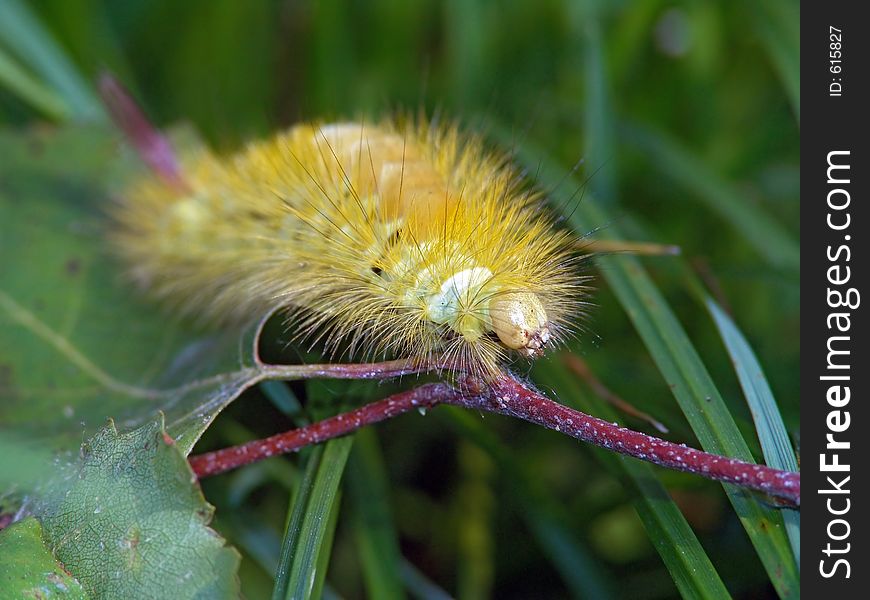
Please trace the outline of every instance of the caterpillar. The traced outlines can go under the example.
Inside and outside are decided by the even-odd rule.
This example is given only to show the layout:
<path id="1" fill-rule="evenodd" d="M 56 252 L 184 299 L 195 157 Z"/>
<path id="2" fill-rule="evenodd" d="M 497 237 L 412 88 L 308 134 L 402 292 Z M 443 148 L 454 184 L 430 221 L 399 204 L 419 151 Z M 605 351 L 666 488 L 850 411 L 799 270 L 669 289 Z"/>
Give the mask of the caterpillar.
<path id="1" fill-rule="evenodd" d="M 134 279 L 148 293 L 215 324 L 238 322 L 278 309 L 286 310 L 291 334 L 334 353 L 341 351 L 370 358 L 387 355 L 410 358 L 428 365 L 448 365 L 483 377 L 497 373 L 512 353 L 534 359 L 567 338 L 588 294 L 574 235 L 557 227 L 540 192 L 534 190 L 505 156 L 489 150 L 479 136 L 462 134 L 457 126 L 410 118 L 371 123 L 355 122 L 301 124 L 224 158 L 208 149 L 183 155 L 151 174 L 137 178 L 126 187 L 113 210 L 112 243 Z"/>

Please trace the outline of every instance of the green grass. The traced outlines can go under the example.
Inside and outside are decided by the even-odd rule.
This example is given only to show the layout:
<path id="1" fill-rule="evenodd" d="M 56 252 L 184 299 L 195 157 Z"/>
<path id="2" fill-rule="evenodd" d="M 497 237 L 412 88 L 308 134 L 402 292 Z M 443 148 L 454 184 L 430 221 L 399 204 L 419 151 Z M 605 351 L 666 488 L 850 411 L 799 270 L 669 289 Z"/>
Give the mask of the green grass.
<path id="1" fill-rule="evenodd" d="M 3 425 L 47 422 L 67 435 L 53 444 L 74 449 L 82 434 L 61 417 L 69 405 L 77 415 L 121 415 L 134 396 L 15 399 L 16 383 L 43 390 L 71 368 L 22 326 L 22 315 L 39 316 L 124 381 L 148 381 L 168 369 L 173 352 L 203 335 L 172 322 L 159 336 L 160 313 L 108 290 L 115 280 L 95 241 L 64 225 L 87 221 L 105 197 L 105 158 L 111 152 L 92 81 L 102 67 L 118 74 L 162 127 L 187 121 L 211 143 L 225 149 L 305 118 L 350 118 L 419 107 L 485 130 L 496 145 L 510 149 L 577 233 L 608 239 L 641 239 L 681 246 L 682 257 L 606 256 L 597 261 L 595 305 L 584 332 L 571 345 L 609 388 L 669 426 L 668 439 L 783 468 L 797 468 L 790 440 L 798 426 L 798 326 L 799 5 L 795 2 L 754 3 L 513 1 L 237 2 L 227 0 L 98 2 L 94 0 L 0 1 L 0 242 L 0 248 L 15 255 L 24 236 L 41 236 L 22 261 L 4 261 L 0 273 L 0 358 L 26 371 L 26 381 L 0 379 Z M 241 588 L 246 597 L 544 597 L 637 598 L 798 596 L 799 513 L 772 510 L 764 498 L 585 447 L 525 423 L 442 408 L 427 416 L 409 415 L 349 438 L 203 482 L 203 492 L 216 507 L 215 527 L 242 553 Z M 215 448 L 268 434 L 388 394 L 392 386 L 329 384 L 269 384 L 244 392 L 207 430 L 197 449 Z M 641 429 L 648 427 L 605 406 L 556 356 L 543 361 L 529 376 L 547 393 L 576 408 Z M 59 279 L 53 257 L 72 243 L 88 276 L 75 286 Z M 238 361 L 236 349 L 199 353 L 201 373 L 217 372 Z M 2 472 L 3 486 L 26 485 L 18 471 Z M 270 353 L 290 357 L 277 327 Z M 53 138 L 40 126 L 47 121 L 66 128 Z M 59 289 L 47 307 L 31 301 Z M 134 350 L 148 358 L 137 373 Z M 4 448 L 18 441 L 0 431 Z M 118 328 L 134 332 L 126 346 Z M 0 504 L 15 509 L 14 495 Z"/>

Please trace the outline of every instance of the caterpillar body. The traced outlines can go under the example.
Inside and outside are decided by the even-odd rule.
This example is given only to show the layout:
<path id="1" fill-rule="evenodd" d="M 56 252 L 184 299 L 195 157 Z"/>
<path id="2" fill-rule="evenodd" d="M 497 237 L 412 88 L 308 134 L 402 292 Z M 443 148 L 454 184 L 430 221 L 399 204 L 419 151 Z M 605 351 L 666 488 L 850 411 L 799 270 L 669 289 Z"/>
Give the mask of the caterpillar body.
<path id="1" fill-rule="evenodd" d="M 241 321 L 282 307 L 288 311 L 291 331 L 334 352 L 339 348 L 368 357 L 388 355 L 412 358 L 432 366 L 446 365 L 484 376 L 497 372 L 511 351 L 534 358 L 562 340 L 572 331 L 571 320 L 584 305 L 585 277 L 579 272 L 575 237 L 556 227 L 541 198 L 504 158 L 487 150 L 479 137 L 462 135 L 456 127 L 411 120 L 407 122 L 310 124 L 298 126 L 225 159 L 206 149 L 178 158 L 177 177 L 144 177 L 130 184 L 115 208 L 114 245 L 135 280 L 152 294 L 214 322 Z"/>

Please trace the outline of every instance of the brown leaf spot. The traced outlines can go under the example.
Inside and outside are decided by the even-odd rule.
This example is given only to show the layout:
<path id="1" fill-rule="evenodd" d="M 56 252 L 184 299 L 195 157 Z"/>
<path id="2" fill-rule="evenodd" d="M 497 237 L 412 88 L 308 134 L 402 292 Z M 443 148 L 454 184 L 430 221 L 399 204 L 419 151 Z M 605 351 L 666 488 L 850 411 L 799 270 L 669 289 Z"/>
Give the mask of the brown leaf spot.
<path id="1" fill-rule="evenodd" d="M 72 258 L 67 260 L 64 266 L 65 271 L 68 275 L 73 277 L 77 275 L 81 270 L 81 261 L 77 258 Z"/>

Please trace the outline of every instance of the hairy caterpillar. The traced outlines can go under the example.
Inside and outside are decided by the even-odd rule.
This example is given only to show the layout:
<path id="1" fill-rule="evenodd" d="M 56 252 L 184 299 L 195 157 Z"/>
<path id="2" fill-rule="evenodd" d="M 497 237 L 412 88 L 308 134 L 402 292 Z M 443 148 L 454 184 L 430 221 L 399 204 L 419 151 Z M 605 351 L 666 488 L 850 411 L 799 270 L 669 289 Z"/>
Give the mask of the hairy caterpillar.
<path id="1" fill-rule="evenodd" d="M 136 281 L 153 294 L 214 322 L 238 321 L 279 308 L 286 308 L 294 332 L 333 351 L 340 347 L 369 356 L 396 355 L 435 365 L 449 365 L 484 376 L 496 372 L 511 350 L 533 358 L 563 339 L 572 329 L 570 321 L 583 304 L 585 278 L 578 273 L 578 256 L 572 235 L 556 228 L 544 207 L 541 195 L 531 189 L 506 159 L 486 150 L 480 138 L 462 135 L 456 127 L 411 120 L 376 124 L 350 123 L 300 125 L 224 159 L 204 149 L 162 169 L 164 177 L 143 177 L 128 186 L 115 210 L 114 244 Z"/>

